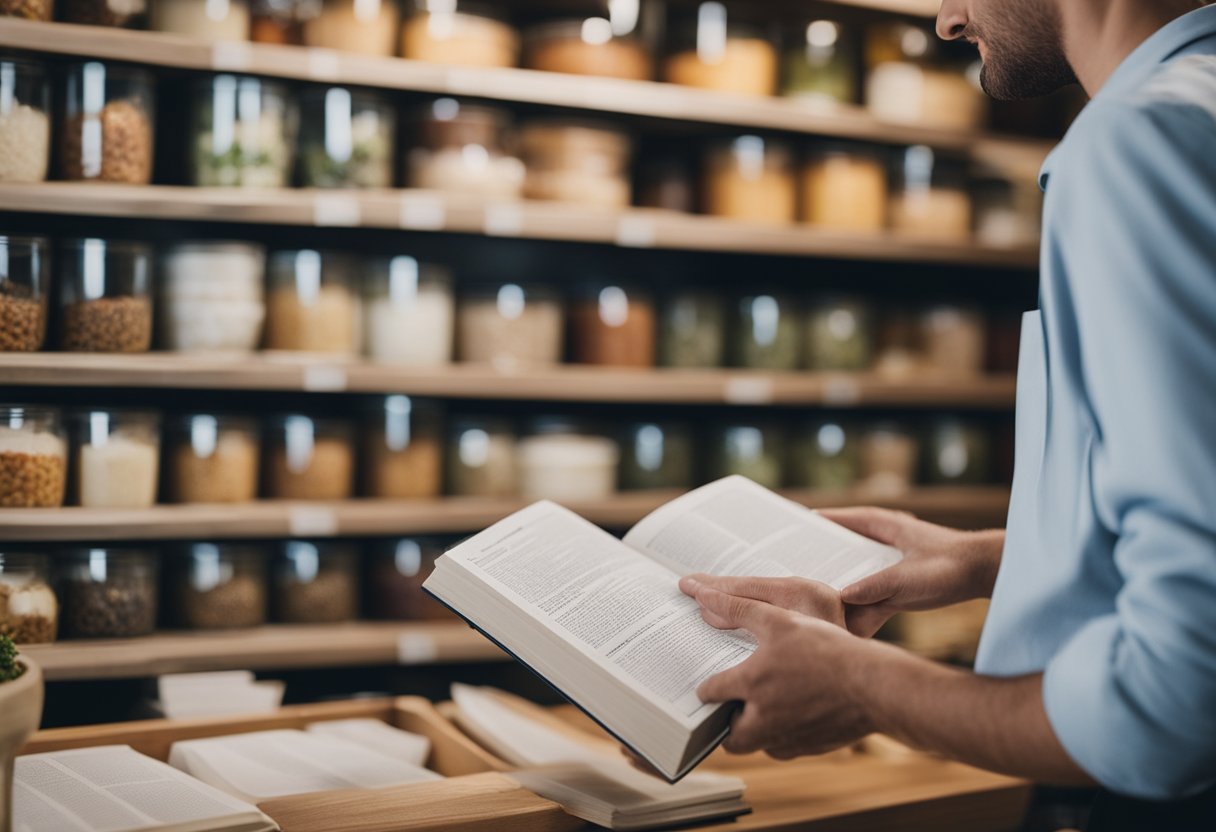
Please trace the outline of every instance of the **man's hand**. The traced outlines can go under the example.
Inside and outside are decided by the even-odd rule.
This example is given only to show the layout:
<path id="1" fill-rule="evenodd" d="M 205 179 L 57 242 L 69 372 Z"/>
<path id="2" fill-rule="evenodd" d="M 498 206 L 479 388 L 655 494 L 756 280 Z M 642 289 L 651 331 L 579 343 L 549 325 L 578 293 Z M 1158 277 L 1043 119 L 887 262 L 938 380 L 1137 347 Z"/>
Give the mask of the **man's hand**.
<path id="1" fill-rule="evenodd" d="M 785 610 L 825 621 L 843 628 L 845 627 L 845 608 L 839 591 L 824 583 L 800 578 L 769 578 L 713 576 L 705 574 L 695 574 L 680 580 L 680 588 L 686 594 L 700 601 L 698 590 L 710 590 L 743 599 L 750 599 L 767 603 Z M 702 604 L 703 615 L 708 623 L 721 629 L 733 629 L 726 619 L 717 619 L 712 609 Z"/>
<path id="2" fill-rule="evenodd" d="M 1004 539 L 1004 531 L 964 532 L 924 522 L 906 513 L 874 508 L 822 510 L 822 516 L 858 533 L 901 550 L 905 557 L 900 563 L 848 586 L 841 591 L 849 631 L 867 637 L 871 636 L 897 612 L 932 609 L 991 595 L 999 566 Z"/>

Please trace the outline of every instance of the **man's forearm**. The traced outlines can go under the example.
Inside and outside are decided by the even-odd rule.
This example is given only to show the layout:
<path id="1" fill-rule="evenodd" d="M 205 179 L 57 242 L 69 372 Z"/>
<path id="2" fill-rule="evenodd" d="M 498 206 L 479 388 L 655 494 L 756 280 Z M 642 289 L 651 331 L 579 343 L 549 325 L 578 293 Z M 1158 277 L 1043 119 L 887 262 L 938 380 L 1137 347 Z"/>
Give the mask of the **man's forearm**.
<path id="1" fill-rule="evenodd" d="M 991 598 L 1003 553 L 1005 538 L 1005 533 L 1004 529 L 975 532 L 974 537 L 977 544 L 976 580 L 979 593 L 978 597 Z"/>

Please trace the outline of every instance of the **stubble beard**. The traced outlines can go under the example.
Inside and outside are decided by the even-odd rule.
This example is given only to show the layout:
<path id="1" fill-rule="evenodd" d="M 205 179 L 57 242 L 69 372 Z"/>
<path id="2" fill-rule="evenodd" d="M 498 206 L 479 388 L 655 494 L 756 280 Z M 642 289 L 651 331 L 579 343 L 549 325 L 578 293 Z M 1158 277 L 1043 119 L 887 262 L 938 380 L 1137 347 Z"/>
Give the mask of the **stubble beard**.
<path id="1" fill-rule="evenodd" d="M 1075 74 L 1064 53 L 1060 15 L 1057 7 L 1049 0 L 995 0 L 967 28 L 964 37 L 983 40 L 987 54 L 980 78 L 982 88 L 990 96 L 998 100 L 1013 101 L 1046 96 L 1077 81 Z"/>

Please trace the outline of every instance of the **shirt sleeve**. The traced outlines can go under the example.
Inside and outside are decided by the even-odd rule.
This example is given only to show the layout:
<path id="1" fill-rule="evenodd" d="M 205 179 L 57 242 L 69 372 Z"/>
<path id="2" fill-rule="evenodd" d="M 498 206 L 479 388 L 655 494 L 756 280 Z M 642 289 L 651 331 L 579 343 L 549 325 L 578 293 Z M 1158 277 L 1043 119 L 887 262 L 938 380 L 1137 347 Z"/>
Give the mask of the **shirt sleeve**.
<path id="1" fill-rule="evenodd" d="M 1196 793 L 1216 782 L 1216 160 L 1216 121 L 1201 109 L 1169 104 L 1101 104 L 1089 125 L 1091 137 L 1070 160 L 1050 215 L 1058 219 L 1054 250 L 1069 277 L 1057 300 L 1076 321 L 1083 394 L 1090 404 L 1094 435 L 1089 472 L 1097 517 L 1111 538 L 1115 564 L 1123 580 L 1113 613 L 1089 622 L 1049 663 L 1044 678 L 1044 701 L 1049 720 L 1064 747 L 1081 767 L 1110 790 L 1145 799 L 1173 799 Z"/>

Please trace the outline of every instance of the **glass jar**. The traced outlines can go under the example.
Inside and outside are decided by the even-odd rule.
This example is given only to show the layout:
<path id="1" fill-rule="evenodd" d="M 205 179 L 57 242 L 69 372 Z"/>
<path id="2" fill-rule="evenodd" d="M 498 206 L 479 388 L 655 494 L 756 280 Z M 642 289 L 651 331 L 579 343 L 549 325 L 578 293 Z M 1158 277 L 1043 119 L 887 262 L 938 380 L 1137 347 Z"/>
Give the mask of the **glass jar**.
<path id="1" fill-rule="evenodd" d="M 377 362 L 406 366 L 442 366 L 452 361 L 455 320 L 455 303 L 451 274 L 445 267 L 421 263 L 413 257 L 401 255 L 372 261 L 367 271 L 363 312 L 365 338 L 364 353 Z"/>
<path id="2" fill-rule="evenodd" d="M 266 430 L 266 496 L 271 499 L 308 500 L 343 500 L 352 497 L 355 460 L 353 433 L 349 425 L 340 421 L 315 418 L 298 413 L 272 418 Z"/>
<path id="3" fill-rule="evenodd" d="M 770 294 L 745 296 L 735 304 L 730 337 L 730 357 L 732 366 L 762 370 L 785 371 L 798 369 L 802 358 L 802 343 L 800 315 L 794 303 L 788 298 Z"/>
<path id="4" fill-rule="evenodd" d="M 874 322 L 869 309 L 863 301 L 850 298 L 824 298 L 812 303 L 807 314 L 805 368 L 817 371 L 864 371 L 872 366 L 875 347 Z"/>
<path id="5" fill-rule="evenodd" d="M 875 365 L 876 372 L 885 376 L 904 379 L 923 371 L 923 342 L 921 321 L 916 313 L 903 308 L 885 310 L 881 318 L 878 354 Z"/>
<path id="6" fill-rule="evenodd" d="M 650 295 L 636 287 L 611 284 L 591 284 L 583 288 L 581 295 L 571 306 L 569 312 L 571 355 L 576 363 L 630 367 L 651 367 L 655 364 L 656 328 L 654 302 Z"/>
<path id="7" fill-rule="evenodd" d="M 75 496 L 78 505 L 90 508 L 147 508 L 156 502 L 160 456 L 160 416 L 154 412 L 123 410 L 87 410 L 73 414 Z"/>
<path id="8" fill-rule="evenodd" d="M 785 440 L 780 430 L 768 425 L 734 424 L 717 429 L 712 439 L 710 479 L 716 479 L 733 475 L 744 476 L 767 488 L 778 489 L 783 486 L 783 469 L 786 453 Z"/>
<path id="9" fill-rule="evenodd" d="M 860 232 L 878 232 L 885 227 L 889 197 L 887 160 L 883 151 L 863 146 L 833 144 L 822 146 L 810 155 L 801 170 L 801 221 L 827 229 Z"/>
<path id="10" fill-rule="evenodd" d="M 618 209 L 627 208 L 631 202 L 630 159 L 632 144 L 628 134 L 594 123 L 566 121 L 544 121 L 531 123 L 520 131 L 521 154 L 526 168 L 524 196 L 531 199 L 567 201 Z"/>
<path id="11" fill-rule="evenodd" d="M 357 261 L 349 255 L 311 250 L 275 252 L 269 260 L 269 290 L 264 349 L 311 352 L 341 356 L 356 356 L 361 348 L 361 311 L 357 288 Z"/>
<path id="12" fill-rule="evenodd" d="M 632 80 L 650 80 L 654 73 L 651 57 L 644 43 L 638 38 L 629 34 L 619 35 L 614 30 L 612 21 L 605 17 L 592 17 L 550 21 L 533 27 L 526 32 L 526 66 L 531 69 L 576 75 L 609 77 Z"/>
<path id="13" fill-rule="evenodd" d="M 267 595 L 266 556 L 259 547 L 226 543 L 194 542 L 175 547 L 167 553 L 168 589 L 172 599 L 176 626 L 198 630 L 213 630 L 247 628 L 263 625 L 267 618 Z"/>
<path id="14" fill-rule="evenodd" d="M 867 75 L 866 96 L 868 109 L 878 119 L 889 123 L 913 125 L 962 132 L 977 131 L 983 127 L 987 116 L 987 102 L 980 88 L 966 67 L 900 61 L 881 63 Z"/>
<path id="15" fill-rule="evenodd" d="M 983 244 L 1002 247 L 1030 246 L 1038 244 L 1041 221 L 1042 197 L 1032 185 L 1018 184 L 989 171 L 984 177 L 973 182 L 976 239 Z"/>
<path id="16" fill-rule="evenodd" d="M 773 223 L 790 223 L 796 219 L 796 188 L 791 152 L 785 144 L 754 135 L 745 135 L 712 148 L 707 156 L 702 192 L 704 213 L 740 220 Z"/>
<path id="17" fill-rule="evenodd" d="M 948 242 L 968 240 L 972 227 L 972 204 L 968 190 L 965 163 L 940 158 L 930 147 L 914 146 L 906 150 L 898 160 L 890 206 L 891 226 L 896 232 L 928 240 Z"/>
<path id="18" fill-rule="evenodd" d="M 253 418 L 206 413 L 184 414 L 170 421 L 166 437 L 168 463 L 166 467 L 168 499 L 176 503 L 246 503 L 256 499 L 258 486 L 260 441 L 257 424 Z"/>
<path id="19" fill-rule="evenodd" d="M 46 69 L 42 64 L 31 61 L 2 58 L 0 62 L 0 183 L 11 182 L 27 183 L 44 181 L 47 177 L 50 151 L 50 92 Z"/>
<path id="20" fill-rule="evenodd" d="M 650 423 L 631 424 L 625 429 L 621 444 L 621 462 L 619 474 L 619 486 L 624 490 L 669 489 L 686 489 L 692 486 L 695 478 L 694 467 L 695 448 L 690 430 L 682 425 Z"/>
<path id="21" fill-rule="evenodd" d="M 507 497 L 517 494 L 516 440 L 510 424 L 505 420 L 493 418 L 467 417 L 455 420 L 450 427 L 447 460 L 447 489 L 452 496 Z"/>
<path id="22" fill-rule="evenodd" d="M 690 290 L 678 293 L 668 298 L 663 304 L 659 326 L 659 364 L 663 366 L 685 368 L 713 368 L 723 365 L 726 336 L 725 307 L 720 298 L 711 293 Z"/>
<path id="23" fill-rule="evenodd" d="M 296 138 L 296 115 L 285 86 L 249 76 L 219 75 L 197 81 L 194 87 L 194 112 L 191 168 L 193 185 L 204 186 L 276 188 L 290 185 L 292 156 Z"/>
<path id="24" fill-rule="evenodd" d="M 57 560 L 57 589 L 61 611 L 60 624 L 62 636 L 85 638 L 124 638 L 148 635 L 154 631 L 157 615 L 158 596 L 157 585 L 157 561 L 153 552 L 141 549 L 109 548 L 86 548 L 63 553 Z"/>
<path id="25" fill-rule="evenodd" d="M 790 486 L 828 491 L 841 491 L 854 487 L 860 478 L 861 466 L 859 442 L 852 427 L 835 419 L 810 424 L 800 431 L 792 444 L 790 479 Z"/>
<path id="26" fill-rule="evenodd" d="M 980 309 L 943 305 L 928 310 L 921 318 L 923 353 L 923 366 L 926 371 L 958 375 L 976 375 L 984 372 L 987 346 L 987 334 L 984 314 Z"/>
<path id="27" fill-rule="evenodd" d="M 435 404 L 401 395 L 391 395 L 378 400 L 370 414 L 364 429 L 364 495 L 369 497 L 397 499 L 423 499 L 437 497 L 442 491 L 441 411 Z"/>
<path id="28" fill-rule="evenodd" d="M 45 340 L 49 291 L 49 244 L 45 238 L 0 235 L 0 352 L 30 352 L 40 350 Z"/>
<path id="29" fill-rule="evenodd" d="M 150 29 L 173 33 L 208 42 L 231 41 L 243 41 L 248 39 L 250 26 L 250 8 L 247 0 L 153 0 L 150 17 Z"/>
<path id="30" fill-rule="evenodd" d="M 309 89 L 301 96 L 302 126 L 300 141 L 300 184 L 305 187 L 328 188 L 391 188 L 394 179 L 393 152 L 396 142 L 396 110 L 376 94 L 354 91 L 340 87 Z"/>
<path id="31" fill-rule="evenodd" d="M 519 49 L 519 36 L 492 6 L 456 0 L 412 0 L 413 11 L 407 15 L 402 25 L 400 50 L 402 57 L 436 64 L 490 68 L 516 66 Z"/>
<path id="32" fill-rule="evenodd" d="M 455 616 L 444 605 L 422 590 L 422 585 L 434 569 L 434 563 L 444 550 L 436 541 L 417 538 L 402 538 L 377 542 L 369 553 L 369 613 L 373 618 L 387 620 L 452 620 Z"/>
<path id="33" fill-rule="evenodd" d="M 696 186 L 690 168 L 685 159 L 674 156 L 645 157 L 641 160 L 637 180 L 639 184 L 637 202 L 639 206 L 693 214 L 697 209 Z"/>
<path id="34" fill-rule="evenodd" d="M 60 128 L 60 153 L 62 178 L 69 180 L 85 180 L 147 185 L 151 178 L 154 140 L 154 90 L 152 77 L 147 71 L 92 61 L 71 66 L 67 74 L 63 121 Z"/>
<path id="35" fill-rule="evenodd" d="M 929 433 L 925 451 L 924 469 L 926 482 L 933 485 L 958 485 L 975 486 L 989 482 L 992 474 L 992 449 L 988 433 L 978 426 L 966 424 L 955 419 L 943 419 L 935 424 Z"/>
<path id="36" fill-rule="evenodd" d="M 616 491 L 616 477 L 620 459 L 619 447 L 614 440 L 594 434 L 574 421 L 557 418 L 544 418 L 534 421 L 530 434 L 519 441 L 516 450 L 521 496 L 530 500 L 590 501 L 610 497 Z"/>
<path id="37" fill-rule="evenodd" d="M 353 620 L 358 614 L 358 589 L 357 558 L 352 545 L 341 543 L 324 543 L 294 540 L 282 543 L 275 558 L 272 575 L 275 618 L 281 623 L 320 624 Z"/>
<path id="38" fill-rule="evenodd" d="M 9 16 L 36 21 L 52 21 L 54 10 L 54 0 L 0 0 L 0 17 Z"/>
<path id="39" fill-rule="evenodd" d="M 696 20 L 676 29 L 675 49 L 664 62 L 664 80 L 672 83 L 730 93 L 761 96 L 772 95 L 776 87 L 778 68 L 777 50 L 760 29 L 728 19 L 727 7 L 719 2 L 703 2 L 698 5 Z"/>
<path id="40" fill-rule="evenodd" d="M 265 248 L 249 242 L 185 242 L 173 246 L 161 256 L 161 290 L 158 294 L 161 338 L 166 349 L 185 352 L 254 352 L 260 343 L 266 311 L 264 294 Z"/>
<path id="41" fill-rule="evenodd" d="M 51 585 L 50 560 L 46 555 L 39 553 L 12 551 L 0 551 L 0 635 L 6 636 L 18 645 L 48 643 L 54 642 L 57 634 L 58 602 Z"/>
<path id="42" fill-rule="evenodd" d="M 523 162 L 507 153 L 505 140 L 510 117 L 504 111 L 489 107 L 466 105 L 451 98 L 435 100 L 419 117 L 416 126 L 418 144 L 409 152 L 407 161 L 409 187 L 473 194 L 489 198 L 518 199 L 522 193 L 525 177 Z"/>
<path id="43" fill-rule="evenodd" d="M 65 434 L 59 411 L 51 408 L 6 405 L 0 407 L 0 508 L 37 508 L 61 506 L 64 502 L 67 461 Z"/>
<path id="44" fill-rule="evenodd" d="M 138 243 L 89 238 L 64 241 L 59 252 L 61 309 L 60 314 L 60 347 L 66 351 L 131 353 L 146 352 L 152 344 L 153 307 L 151 299 L 152 251 L 150 246 Z"/>
<path id="45" fill-rule="evenodd" d="M 304 45 L 372 56 L 393 56 L 395 49 L 400 20 L 399 8 L 395 0 L 322 0 L 320 12 L 303 23 Z"/>
<path id="46" fill-rule="evenodd" d="M 63 4 L 61 19 L 67 22 L 79 24 L 122 28 L 138 26 L 146 9 L 145 0 L 60 0 Z"/>
<path id="47" fill-rule="evenodd" d="M 253 0 L 250 10 L 251 14 L 249 37 L 253 42 L 281 45 L 303 45 L 303 23 L 320 12 L 320 0 Z"/>
<path id="48" fill-rule="evenodd" d="M 815 19 L 796 29 L 783 55 L 782 70 L 782 95 L 817 103 L 853 104 L 858 98 L 858 78 L 856 72 L 857 46 L 853 33 L 846 25 L 834 20 Z"/>
<path id="49" fill-rule="evenodd" d="M 919 445 L 915 436 L 908 430 L 896 424 L 881 424 L 867 431 L 861 439 L 861 487 L 877 495 L 899 494 L 907 491 L 914 485 L 919 455 Z"/>
<path id="50" fill-rule="evenodd" d="M 462 361 L 489 364 L 503 371 L 560 363 L 562 357 L 563 313 L 561 301 L 555 293 L 543 288 L 512 283 L 472 286 L 462 299 L 458 311 L 458 355 Z"/>

